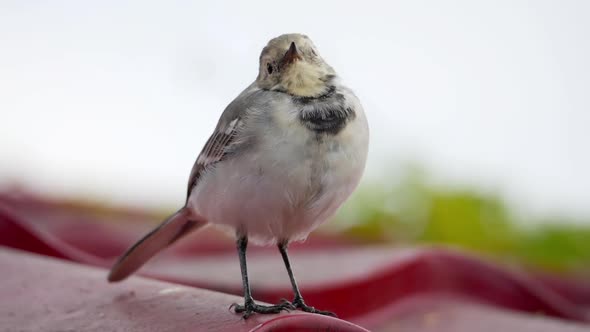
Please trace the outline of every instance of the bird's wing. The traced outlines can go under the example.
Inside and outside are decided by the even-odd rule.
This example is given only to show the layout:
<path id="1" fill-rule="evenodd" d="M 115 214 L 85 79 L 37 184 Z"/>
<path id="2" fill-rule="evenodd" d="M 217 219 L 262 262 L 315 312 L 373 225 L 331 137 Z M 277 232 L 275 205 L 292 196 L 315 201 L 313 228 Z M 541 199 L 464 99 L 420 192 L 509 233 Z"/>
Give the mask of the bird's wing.
<path id="1" fill-rule="evenodd" d="M 187 202 L 193 188 L 195 187 L 200 177 L 205 169 L 224 159 L 234 142 L 241 124 L 241 118 L 237 116 L 226 124 L 220 123 L 214 132 L 209 138 L 200 154 L 195 162 L 190 174 L 187 191 Z"/>
<path id="2" fill-rule="evenodd" d="M 126 251 L 117 261 L 113 266 L 107 279 L 112 282 L 122 280 L 137 270 L 152 257 L 156 254 L 181 238 L 205 225 L 207 221 L 197 218 L 192 214 L 186 206 L 164 221 L 156 228 L 146 235 Z M 188 194 L 196 184 L 198 180 L 205 168 L 221 160 L 227 153 L 229 148 L 234 141 L 240 124 L 240 117 L 236 116 L 232 121 L 226 121 L 226 118 L 222 118 L 215 131 L 209 139 L 206 144 L 194 165 L 190 176 Z"/>
<path id="3" fill-rule="evenodd" d="M 215 130 L 203 148 L 192 169 L 189 180 L 188 187 L 187 202 L 191 192 L 206 169 L 216 163 L 221 161 L 234 151 L 238 150 L 239 145 L 249 142 L 244 137 L 240 138 L 242 123 L 252 112 L 256 112 L 255 102 L 257 98 L 251 98 L 259 91 L 253 84 L 230 104 L 223 113 Z M 186 235 L 204 226 L 207 222 L 192 213 L 186 205 L 141 239 L 124 253 L 113 266 L 108 277 L 109 281 L 120 281 L 137 270 L 148 260 L 162 250 Z"/>

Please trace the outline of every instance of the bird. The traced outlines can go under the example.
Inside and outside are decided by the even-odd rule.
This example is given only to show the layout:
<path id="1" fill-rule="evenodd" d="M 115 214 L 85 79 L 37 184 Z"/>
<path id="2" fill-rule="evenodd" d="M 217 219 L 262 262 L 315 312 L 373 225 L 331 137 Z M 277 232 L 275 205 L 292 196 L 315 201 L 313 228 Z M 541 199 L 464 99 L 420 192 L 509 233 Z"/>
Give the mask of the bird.
<path id="1" fill-rule="evenodd" d="M 229 230 L 235 236 L 244 293 L 244 304 L 231 304 L 235 313 L 242 314 L 244 320 L 254 314 L 271 314 L 298 309 L 306 312 L 336 316 L 331 312 L 316 309 L 305 302 L 297 284 L 288 255 L 288 245 L 294 242 L 304 241 L 313 230 L 332 217 L 357 187 L 364 171 L 369 147 L 369 127 L 362 105 L 352 90 L 345 85 L 335 71 L 320 55 L 317 48 L 307 35 L 292 33 L 272 38 L 260 53 L 258 74 L 254 82 L 239 94 L 224 110 L 213 133 L 206 142 L 191 171 L 184 206 L 142 238 L 119 257 L 109 272 L 108 281 L 115 282 L 126 278 L 159 252 L 189 234 L 210 224 Z M 260 305 L 253 299 L 248 278 L 246 252 L 248 243 L 277 246 L 286 268 L 294 295 L 293 301 L 283 300 L 275 305 Z"/>

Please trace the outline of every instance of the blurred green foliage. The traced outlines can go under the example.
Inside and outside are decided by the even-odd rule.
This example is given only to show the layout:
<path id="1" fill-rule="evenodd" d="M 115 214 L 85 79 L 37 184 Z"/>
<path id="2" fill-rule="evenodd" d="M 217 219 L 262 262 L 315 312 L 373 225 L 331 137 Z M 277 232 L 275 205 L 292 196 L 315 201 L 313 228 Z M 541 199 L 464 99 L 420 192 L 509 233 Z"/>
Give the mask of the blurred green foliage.
<path id="1" fill-rule="evenodd" d="M 590 226 L 585 226 L 564 220 L 546 220 L 526 221 L 520 220 L 512 214 L 506 204 L 497 195 L 470 190 L 428 185 L 423 172 L 415 171 L 410 172 L 400 181 L 394 181 L 390 186 L 378 185 L 367 185 L 360 189 L 353 198 L 341 211 L 336 219 L 336 225 L 347 234 L 367 241 L 403 244 L 411 243 L 442 244 L 460 247 L 494 256 L 503 260 L 514 261 L 535 267 L 557 272 L 588 272 L 590 268 Z"/>

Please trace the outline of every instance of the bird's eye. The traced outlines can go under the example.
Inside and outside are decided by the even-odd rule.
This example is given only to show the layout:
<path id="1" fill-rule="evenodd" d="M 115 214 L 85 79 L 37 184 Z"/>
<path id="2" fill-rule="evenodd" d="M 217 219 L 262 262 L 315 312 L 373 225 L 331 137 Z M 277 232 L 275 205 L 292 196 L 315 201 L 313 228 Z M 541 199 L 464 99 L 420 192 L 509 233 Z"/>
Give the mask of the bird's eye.
<path id="1" fill-rule="evenodd" d="M 267 71 L 269 75 L 272 74 L 273 70 L 273 67 L 271 63 L 268 63 L 267 66 Z"/>

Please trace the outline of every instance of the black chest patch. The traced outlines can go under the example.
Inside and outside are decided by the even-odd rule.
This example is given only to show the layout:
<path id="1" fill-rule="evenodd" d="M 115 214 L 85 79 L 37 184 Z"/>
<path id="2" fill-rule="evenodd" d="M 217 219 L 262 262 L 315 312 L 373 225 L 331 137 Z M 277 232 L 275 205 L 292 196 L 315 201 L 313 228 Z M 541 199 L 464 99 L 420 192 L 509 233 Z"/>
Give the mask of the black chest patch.
<path id="1" fill-rule="evenodd" d="M 316 98 L 302 97 L 294 99 L 294 103 L 301 108 L 299 115 L 299 120 L 309 129 L 319 134 L 336 135 L 344 128 L 349 121 L 354 119 L 356 115 L 353 108 L 349 104 L 341 93 L 337 92 L 335 88 L 331 87 L 326 94 Z"/>
<path id="2" fill-rule="evenodd" d="M 319 133 L 324 133 L 334 135 L 338 134 L 346 125 L 349 120 L 353 119 L 355 115 L 353 110 L 349 107 L 344 107 L 340 105 L 336 105 L 332 108 L 317 108 L 311 111 L 301 112 L 299 117 L 301 122 L 308 128 L 313 131 Z"/>

